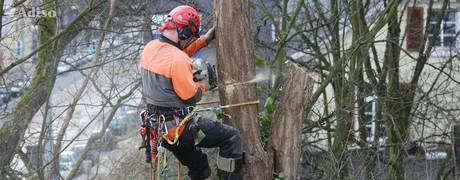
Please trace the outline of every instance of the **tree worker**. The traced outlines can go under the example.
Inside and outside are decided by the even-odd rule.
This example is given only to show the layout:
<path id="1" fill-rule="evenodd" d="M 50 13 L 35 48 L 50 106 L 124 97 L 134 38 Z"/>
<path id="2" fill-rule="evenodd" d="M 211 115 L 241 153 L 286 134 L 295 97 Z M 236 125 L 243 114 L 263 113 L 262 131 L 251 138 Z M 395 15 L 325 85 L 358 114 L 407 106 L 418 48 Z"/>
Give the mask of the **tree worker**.
<path id="1" fill-rule="evenodd" d="M 140 60 L 140 65 L 142 80 L 143 100 L 147 106 L 146 110 L 150 116 L 162 118 L 167 126 L 163 131 L 171 132 L 172 127 L 170 122 L 180 121 L 192 111 L 196 103 L 205 95 L 206 89 L 203 83 L 193 81 L 193 66 L 190 57 L 198 50 L 204 47 L 214 39 L 214 28 L 210 29 L 203 37 L 199 37 L 200 18 L 197 11 L 189 6 L 184 5 L 174 8 L 168 15 L 168 19 L 159 29 L 161 35 L 160 39 L 153 40 L 144 47 Z M 186 123 L 180 134 L 177 142 L 170 144 L 166 141 L 162 141 L 161 145 L 173 153 L 178 160 L 189 169 L 188 175 L 192 180 L 199 179 L 205 179 L 211 175 L 211 170 L 206 155 L 199 148 L 210 148 L 219 147 L 219 154 L 217 160 L 218 168 L 221 172 L 223 179 L 242 179 L 241 167 L 244 160 L 241 141 L 238 129 L 214 120 L 196 115 Z"/>

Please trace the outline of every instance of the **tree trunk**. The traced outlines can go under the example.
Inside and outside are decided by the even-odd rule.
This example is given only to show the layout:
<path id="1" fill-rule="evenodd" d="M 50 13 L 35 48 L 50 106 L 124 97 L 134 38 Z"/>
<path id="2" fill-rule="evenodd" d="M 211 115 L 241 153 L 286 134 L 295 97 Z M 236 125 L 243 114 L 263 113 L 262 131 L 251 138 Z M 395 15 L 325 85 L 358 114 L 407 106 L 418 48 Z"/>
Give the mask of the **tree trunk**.
<path id="1" fill-rule="evenodd" d="M 31 82 L 30 89 L 26 91 L 13 110 L 11 119 L 7 120 L 0 130 L 0 154 L 3 154 L 0 158 L 0 179 L 8 179 L 8 173 L 9 165 L 12 160 L 20 142 L 23 139 L 24 133 L 34 114 L 38 111 L 41 106 L 48 98 L 54 83 L 57 64 L 57 59 L 55 58 L 56 52 L 52 45 L 38 52 L 38 65 L 37 63 L 35 74 Z M 38 30 L 39 42 L 41 45 L 51 39 L 54 35 L 56 28 L 56 19 L 52 17 L 41 17 Z M 50 0 L 44 2 L 44 11 L 48 11 L 55 10 L 55 6 L 54 1 Z"/>
<path id="2" fill-rule="evenodd" d="M 346 72 L 345 68 L 349 63 L 348 58 L 343 58 L 340 52 L 341 50 L 339 23 L 339 18 L 331 19 L 332 23 L 331 28 L 332 52 L 333 64 L 332 71 L 333 76 L 332 85 L 334 93 L 336 124 L 336 128 L 333 137 L 332 152 L 333 158 L 330 162 L 331 172 L 326 174 L 327 178 L 338 179 L 344 179 L 347 175 L 347 160 L 346 147 L 349 135 L 349 127 L 348 123 L 350 118 L 350 113 L 353 106 L 351 106 L 352 98 L 350 90 L 351 85 L 350 84 L 346 77 Z M 331 5 L 331 17 L 339 17 L 340 9 L 337 1 L 330 1 Z"/>
<path id="3" fill-rule="evenodd" d="M 286 179 L 297 179 L 300 168 L 301 151 L 302 131 L 302 126 L 305 115 L 305 111 L 304 111 L 313 90 L 314 80 L 309 74 L 298 66 L 294 64 L 291 68 L 289 75 L 285 78 L 282 92 L 280 96 L 271 126 L 271 133 L 269 138 L 271 150 L 270 155 L 274 155 L 274 169 L 275 173 L 279 173 L 284 172 Z"/>
<path id="4" fill-rule="evenodd" d="M 219 91 L 221 103 L 224 105 L 238 103 L 253 101 L 257 99 L 256 92 L 255 83 L 246 83 L 255 77 L 254 52 L 249 20 L 250 16 L 249 0 L 241 1 L 214 1 L 215 5 L 215 9 L 217 48 L 218 74 L 220 82 Z M 224 110 L 224 122 L 235 126 L 240 132 L 242 136 L 246 158 L 244 169 L 245 179 L 259 179 L 264 180 L 272 178 L 272 164 L 260 140 L 260 134 L 257 109 L 257 105 L 250 105 L 246 106 L 236 107 Z"/>
<path id="5" fill-rule="evenodd" d="M 385 62 L 388 62 L 387 66 L 389 67 L 388 76 L 388 84 L 387 95 L 384 99 L 385 104 L 386 124 L 389 140 L 394 146 L 390 147 L 389 164 L 390 162 L 389 173 L 390 179 L 404 179 L 404 149 L 403 144 L 406 139 L 409 118 L 404 115 L 411 111 L 411 107 L 407 108 L 404 101 L 403 94 L 411 92 L 401 92 L 401 89 L 399 79 L 399 66 L 400 50 L 399 46 L 400 30 L 400 26 L 396 18 L 389 19 L 388 26 L 387 38 L 391 43 L 386 43 L 385 56 Z M 393 17 L 397 17 L 397 11 L 390 11 L 394 13 Z"/>

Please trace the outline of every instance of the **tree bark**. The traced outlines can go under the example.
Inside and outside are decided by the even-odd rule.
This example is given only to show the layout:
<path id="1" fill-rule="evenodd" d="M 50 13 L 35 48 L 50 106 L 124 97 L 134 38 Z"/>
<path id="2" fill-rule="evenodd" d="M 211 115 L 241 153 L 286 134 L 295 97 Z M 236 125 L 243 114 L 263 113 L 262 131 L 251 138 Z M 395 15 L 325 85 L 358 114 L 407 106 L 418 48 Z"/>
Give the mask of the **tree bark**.
<path id="1" fill-rule="evenodd" d="M 249 21 L 250 15 L 249 0 L 241 1 L 214 1 L 215 5 L 215 9 L 217 48 L 218 73 L 220 82 L 219 91 L 221 103 L 224 105 L 238 103 L 253 101 L 257 99 L 256 92 L 255 83 L 246 83 L 255 77 L 254 53 Z M 243 170 L 245 179 L 259 179 L 264 180 L 272 178 L 272 164 L 260 140 L 260 134 L 257 110 L 257 105 L 240 106 L 223 110 L 224 116 L 224 122 L 235 126 L 241 133 L 246 157 L 244 169 Z"/>
<path id="2" fill-rule="evenodd" d="M 274 169 L 275 173 L 279 173 L 284 172 L 286 179 L 297 179 L 300 168 L 301 151 L 302 131 L 302 126 L 305 115 L 305 111 L 304 111 L 313 90 L 314 81 L 310 74 L 294 64 L 291 68 L 288 77 L 285 78 L 282 92 L 280 96 L 271 126 L 271 132 L 269 140 L 270 142 L 271 151 L 270 155 L 274 155 L 275 162 L 274 163 Z"/>

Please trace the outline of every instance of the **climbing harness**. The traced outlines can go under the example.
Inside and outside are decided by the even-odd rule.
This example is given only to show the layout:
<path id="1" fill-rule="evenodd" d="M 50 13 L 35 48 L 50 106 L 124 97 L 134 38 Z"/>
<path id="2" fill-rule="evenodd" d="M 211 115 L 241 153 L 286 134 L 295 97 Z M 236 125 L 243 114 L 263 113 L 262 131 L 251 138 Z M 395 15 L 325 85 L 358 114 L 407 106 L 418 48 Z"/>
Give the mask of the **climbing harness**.
<path id="1" fill-rule="evenodd" d="M 175 110 L 174 113 L 169 113 L 157 112 L 151 113 L 146 110 L 142 111 L 140 115 L 141 116 L 142 124 L 139 130 L 143 141 L 141 147 L 138 149 L 145 148 L 146 162 L 151 164 L 150 179 L 153 180 L 167 179 L 168 169 L 168 157 L 167 150 L 160 145 L 164 140 L 169 144 L 173 145 L 177 143 L 180 136 L 185 128 L 186 124 L 194 115 L 196 111 L 190 110 L 193 108 L 185 108 L 183 109 Z M 180 164 L 178 161 L 178 179 L 180 180 Z"/>

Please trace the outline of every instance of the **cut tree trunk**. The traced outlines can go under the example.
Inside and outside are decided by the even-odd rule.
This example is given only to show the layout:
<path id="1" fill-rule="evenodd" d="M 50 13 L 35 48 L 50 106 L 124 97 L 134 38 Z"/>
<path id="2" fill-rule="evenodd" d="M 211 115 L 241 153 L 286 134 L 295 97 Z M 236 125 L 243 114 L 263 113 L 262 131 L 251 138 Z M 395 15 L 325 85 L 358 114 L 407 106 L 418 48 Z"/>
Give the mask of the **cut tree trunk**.
<path id="1" fill-rule="evenodd" d="M 302 130 L 302 126 L 305 115 L 305 111 L 304 110 L 309 102 L 313 89 L 314 81 L 310 74 L 296 65 L 292 65 L 289 75 L 285 79 L 282 88 L 283 89 L 276 106 L 277 106 L 271 126 L 271 133 L 269 138 L 271 150 L 270 154 L 274 156 L 275 162 L 274 170 L 276 174 L 283 172 L 286 179 L 297 179 L 300 169 Z"/>

